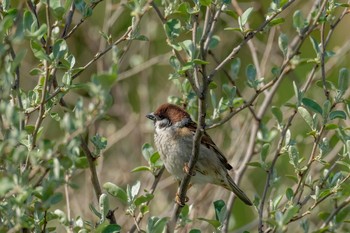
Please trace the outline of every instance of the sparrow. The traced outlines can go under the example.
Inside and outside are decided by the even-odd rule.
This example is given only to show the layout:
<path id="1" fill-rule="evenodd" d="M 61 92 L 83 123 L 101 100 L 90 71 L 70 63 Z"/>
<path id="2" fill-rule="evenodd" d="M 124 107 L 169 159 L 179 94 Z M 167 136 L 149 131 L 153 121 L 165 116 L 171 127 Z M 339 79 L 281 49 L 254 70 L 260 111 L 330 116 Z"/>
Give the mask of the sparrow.
<path id="1" fill-rule="evenodd" d="M 146 115 L 146 117 L 153 121 L 155 129 L 154 137 L 155 145 L 168 172 L 172 175 L 179 181 L 183 179 L 188 170 L 188 165 L 192 152 L 192 144 L 197 125 L 186 111 L 178 106 L 166 103 L 161 105 L 153 112 Z M 239 188 L 228 173 L 232 168 L 223 154 L 215 144 L 208 134 L 204 132 L 200 144 L 198 159 L 195 165 L 191 180 L 191 184 L 198 183 L 209 183 L 217 185 L 235 193 L 245 204 L 252 205 L 252 203 L 245 193 Z"/>

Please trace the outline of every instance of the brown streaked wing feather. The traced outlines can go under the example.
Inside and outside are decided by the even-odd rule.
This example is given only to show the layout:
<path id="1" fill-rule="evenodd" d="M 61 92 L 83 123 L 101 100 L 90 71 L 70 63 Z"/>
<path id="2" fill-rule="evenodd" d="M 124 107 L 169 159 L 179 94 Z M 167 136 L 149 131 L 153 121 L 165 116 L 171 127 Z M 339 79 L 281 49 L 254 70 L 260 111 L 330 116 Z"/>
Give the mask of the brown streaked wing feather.
<path id="1" fill-rule="evenodd" d="M 224 155 L 218 148 L 207 133 L 205 131 L 204 134 L 201 139 L 201 143 L 202 143 L 208 147 L 206 148 L 212 149 L 218 154 L 219 158 L 219 159 L 225 167 L 226 169 L 231 170 L 232 168 L 232 167 L 228 162 L 225 156 Z M 195 122 L 191 121 L 190 123 L 186 125 L 193 133 L 194 134 L 197 128 L 197 124 Z"/>

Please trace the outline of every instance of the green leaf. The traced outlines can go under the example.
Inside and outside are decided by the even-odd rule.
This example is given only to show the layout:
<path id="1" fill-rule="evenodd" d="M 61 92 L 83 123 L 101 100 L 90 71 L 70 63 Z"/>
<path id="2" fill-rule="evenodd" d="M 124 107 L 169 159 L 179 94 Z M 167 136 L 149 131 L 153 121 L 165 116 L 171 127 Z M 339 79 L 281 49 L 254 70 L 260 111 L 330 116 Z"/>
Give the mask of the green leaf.
<path id="1" fill-rule="evenodd" d="M 99 134 L 95 134 L 97 135 L 94 135 L 90 141 L 91 141 L 98 150 L 102 150 L 106 148 L 107 144 L 107 138 L 103 137 L 102 138 Z"/>
<path id="2" fill-rule="evenodd" d="M 262 163 L 263 162 L 253 161 L 246 164 L 249 166 L 261 168 L 263 168 Z"/>
<path id="3" fill-rule="evenodd" d="M 255 8 L 251 7 L 249 8 L 240 16 L 239 17 L 240 25 L 244 26 L 247 22 L 249 18 L 250 15 L 254 9 Z"/>
<path id="4" fill-rule="evenodd" d="M 257 74 L 255 66 L 253 64 L 249 64 L 246 69 L 246 73 L 247 81 L 248 85 L 252 88 L 256 88 L 257 87 L 256 76 Z"/>
<path id="5" fill-rule="evenodd" d="M 103 186 L 104 189 L 111 195 L 117 198 L 124 203 L 127 203 L 128 197 L 127 199 L 127 195 L 125 191 L 125 190 L 110 182 L 106 182 Z"/>
<path id="6" fill-rule="evenodd" d="M 130 191 L 130 196 L 131 194 L 130 199 L 133 200 L 134 200 L 139 192 L 141 186 L 141 182 L 139 180 L 137 181 L 136 182 L 131 188 Z"/>
<path id="7" fill-rule="evenodd" d="M 293 17 L 293 24 L 294 28 L 296 28 L 298 32 L 302 32 L 301 31 L 304 27 L 305 25 L 305 21 L 300 10 L 298 10 L 294 12 Z"/>
<path id="8" fill-rule="evenodd" d="M 278 39 L 278 45 L 284 56 L 285 57 L 287 56 L 288 50 L 288 38 L 286 34 L 281 33 Z"/>
<path id="9" fill-rule="evenodd" d="M 195 54 L 195 46 L 192 41 L 193 40 L 186 40 L 184 41 L 179 43 L 180 46 L 185 50 L 187 54 L 190 59 L 190 61 L 193 61 Z"/>
<path id="10" fill-rule="evenodd" d="M 267 156 L 269 151 L 270 145 L 269 143 L 264 143 L 266 144 L 263 144 L 260 155 L 261 161 L 265 162 Z"/>
<path id="11" fill-rule="evenodd" d="M 276 18 L 272 20 L 271 20 L 268 25 L 271 27 L 274 26 L 281 24 L 285 22 L 285 19 L 283 18 Z"/>
<path id="12" fill-rule="evenodd" d="M 218 228 L 222 225 L 221 224 L 218 220 L 214 220 L 203 218 L 201 218 L 201 217 L 196 219 L 204 221 L 206 222 L 213 226 L 213 227 L 217 229 Z"/>
<path id="13" fill-rule="evenodd" d="M 150 171 L 151 172 L 152 171 L 150 167 L 146 166 L 139 166 L 137 167 L 131 170 L 133 171 L 130 172 L 135 172 L 146 171 Z"/>
<path id="14" fill-rule="evenodd" d="M 167 218 L 165 217 L 161 218 L 154 216 L 153 216 L 148 219 L 147 229 L 147 233 L 162 233 L 166 224 L 167 220 Z"/>
<path id="15" fill-rule="evenodd" d="M 37 40 L 31 40 L 31 48 L 33 52 L 34 56 L 40 60 L 45 60 L 49 61 L 50 60 L 42 46 Z"/>
<path id="16" fill-rule="evenodd" d="M 319 44 L 318 43 L 315 38 L 314 39 L 311 35 L 310 37 L 310 40 L 312 44 L 314 50 L 317 56 L 319 56 L 320 52 Z"/>
<path id="17" fill-rule="evenodd" d="M 337 110 L 330 112 L 329 117 L 330 121 L 331 120 L 338 118 L 343 119 L 345 120 L 346 118 L 346 113 L 344 111 L 340 110 Z"/>
<path id="18" fill-rule="evenodd" d="M 192 229 L 188 232 L 191 233 L 200 233 L 202 232 L 198 229 Z"/>
<path id="19" fill-rule="evenodd" d="M 299 206 L 290 206 L 283 215 L 282 221 L 284 225 L 289 223 L 292 218 L 299 212 Z"/>
<path id="20" fill-rule="evenodd" d="M 233 80 L 236 80 L 238 78 L 238 74 L 240 70 L 241 64 L 240 57 L 239 59 L 238 57 L 234 59 L 231 64 L 230 68 L 230 72 Z"/>
<path id="21" fill-rule="evenodd" d="M 210 62 L 199 59 L 193 59 L 193 63 L 201 65 L 204 64 L 210 64 L 208 63 Z"/>
<path id="22" fill-rule="evenodd" d="M 283 114 L 281 110 L 277 107 L 276 106 L 272 106 L 271 110 L 276 119 L 277 119 L 278 123 L 281 123 L 283 119 Z"/>
<path id="23" fill-rule="evenodd" d="M 155 152 L 153 148 L 149 143 L 145 143 L 142 147 L 142 154 L 146 161 L 149 161 L 151 157 Z"/>
<path id="24" fill-rule="evenodd" d="M 222 200 L 218 200 L 213 203 L 214 205 L 216 220 L 217 220 L 221 223 L 223 223 L 225 219 L 226 215 L 226 205 L 224 201 Z"/>
<path id="25" fill-rule="evenodd" d="M 107 215 L 109 211 L 109 207 L 108 196 L 104 193 L 102 193 L 99 198 L 99 204 L 100 212 L 102 215 L 101 220 L 100 218 L 100 223 L 104 222 L 105 218 Z"/>
<path id="26" fill-rule="evenodd" d="M 310 127 L 312 130 L 313 122 L 312 117 L 308 111 L 303 107 L 299 107 L 298 110 L 299 114 L 302 116 L 305 121 Z"/>
<path id="27" fill-rule="evenodd" d="M 286 196 L 289 201 L 291 201 L 293 198 L 294 194 L 292 189 L 288 187 L 286 190 Z"/>
<path id="28" fill-rule="evenodd" d="M 341 69 L 340 69 L 338 77 L 338 89 L 342 96 L 348 88 L 349 86 L 349 70 L 347 68 L 343 68 Z"/>
<path id="29" fill-rule="evenodd" d="M 326 124 L 325 127 L 326 130 L 333 130 L 338 128 L 339 126 L 336 124 Z"/>
<path id="30" fill-rule="evenodd" d="M 296 146 L 295 145 L 291 145 L 291 147 L 290 145 L 288 150 L 289 158 L 289 163 L 293 165 L 295 169 L 298 169 L 299 167 L 299 152 Z"/>
<path id="31" fill-rule="evenodd" d="M 164 26 L 165 27 L 165 31 L 167 36 L 170 40 L 174 40 L 175 38 L 179 37 L 181 29 L 181 24 L 180 20 L 176 19 L 171 19 L 167 21 Z"/>
<path id="32" fill-rule="evenodd" d="M 150 160 L 151 164 L 155 164 L 160 158 L 160 156 L 158 152 L 156 152 L 152 154 L 150 158 Z"/>
<path id="33" fill-rule="evenodd" d="M 293 86 L 294 90 L 297 100 L 297 106 L 298 108 L 301 104 L 302 98 L 302 94 L 299 88 L 293 80 Z"/>
<path id="34" fill-rule="evenodd" d="M 210 5 L 212 1 L 210 0 L 199 0 L 199 3 L 203 6 L 210 6 Z"/>
<path id="35" fill-rule="evenodd" d="M 109 224 L 111 225 L 107 225 L 102 231 L 102 233 L 116 233 L 121 232 L 121 226 L 120 226 L 116 224 Z"/>
<path id="36" fill-rule="evenodd" d="M 143 195 L 138 197 L 134 200 L 134 204 L 137 206 L 141 206 L 140 205 L 149 201 L 153 199 L 154 197 L 154 195 L 152 194 L 145 194 L 147 195 Z"/>
<path id="37" fill-rule="evenodd" d="M 307 98 L 303 98 L 302 101 L 303 104 L 307 107 L 313 111 L 322 115 L 323 113 L 323 111 L 320 105 L 311 99 Z"/>
<path id="38" fill-rule="evenodd" d="M 59 60 L 67 53 L 68 48 L 65 40 L 61 39 L 58 40 L 54 42 L 52 53 L 53 51 L 53 58 L 58 61 Z"/>
<path id="39" fill-rule="evenodd" d="M 217 47 L 221 40 L 219 36 L 215 35 L 211 37 L 209 44 L 209 49 L 213 49 Z"/>

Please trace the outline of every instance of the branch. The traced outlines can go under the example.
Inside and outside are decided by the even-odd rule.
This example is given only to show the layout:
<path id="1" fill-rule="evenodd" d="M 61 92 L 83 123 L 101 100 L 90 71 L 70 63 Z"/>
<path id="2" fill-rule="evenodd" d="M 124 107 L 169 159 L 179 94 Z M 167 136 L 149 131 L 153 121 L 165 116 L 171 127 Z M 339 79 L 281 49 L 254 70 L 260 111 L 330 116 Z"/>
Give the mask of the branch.
<path id="1" fill-rule="evenodd" d="M 153 194 L 160 180 L 165 169 L 164 165 L 155 176 L 155 178 L 150 190 L 150 193 Z M 142 213 L 139 213 L 139 214 L 135 220 L 135 224 L 133 225 L 129 231 L 129 233 L 133 233 L 137 229 L 137 225 L 140 223 L 144 216 Z M 146 205 L 150 205 L 148 204 L 152 201 L 151 200 L 147 202 L 146 201 Z"/>
<path id="2" fill-rule="evenodd" d="M 81 149 L 83 150 L 88 161 L 89 167 L 91 174 L 91 181 L 96 195 L 97 201 L 98 203 L 99 201 L 99 197 L 101 196 L 102 192 L 102 191 L 97 173 L 95 163 L 94 164 L 95 159 L 92 154 L 87 144 L 83 138 L 81 136 Z M 114 214 L 112 210 L 109 210 L 108 214 L 106 216 L 107 220 L 108 218 L 111 225 L 112 224 L 116 223 L 116 220 Z"/>
<path id="3" fill-rule="evenodd" d="M 198 96 L 200 93 L 198 88 L 192 75 L 189 71 L 190 70 L 186 70 L 185 73 L 186 78 L 187 78 L 190 83 L 192 88 Z M 163 26 L 165 25 L 167 21 L 153 0 L 152 2 L 151 0 L 150 4 L 153 8 L 157 14 L 163 25 Z M 178 50 L 172 49 L 173 53 L 182 65 L 186 64 L 185 63 L 184 59 L 182 59 L 181 55 Z M 169 40 L 168 35 L 165 33 L 167 37 L 167 40 Z"/>
<path id="4" fill-rule="evenodd" d="M 37 135 L 42 122 L 45 116 L 44 117 L 45 111 L 45 105 L 46 101 L 45 100 L 47 92 L 49 79 L 50 77 L 50 66 L 48 61 L 44 60 L 45 71 L 44 84 L 42 87 L 41 100 L 39 107 L 39 115 L 37 118 L 33 134 L 33 137 L 30 150 L 34 149 L 36 146 Z M 50 6 L 50 0 L 47 0 L 46 9 L 47 30 L 47 36 L 45 46 L 47 56 L 48 55 L 50 54 L 50 49 L 51 37 Z"/>
<path id="5" fill-rule="evenodd" d="M 81 24 L 84 23 L 87 17 L 83 17 L 79 22 L 79 23 L 74 26 L 68 33 L 64 31 L 64 35 L 65 34 L 62 38 L 66 40 L 67 39 L 70 37 Z M 104 0 L 96 0 L 98 1 L 93 1 L 90 6 L 90 9 L 93 10 L 99 3 L 103 1 Z M 74 8 L 73 11 L 71 7 L 70 14 L 72 14 L 71 18 L 73 16 Z M 73 5 L 75 4 L 73 3 L 72 3 Z M 66 31 L 66 26 L 65 29 Z M 69 18 L 69 15 L 68 16 Z"/>

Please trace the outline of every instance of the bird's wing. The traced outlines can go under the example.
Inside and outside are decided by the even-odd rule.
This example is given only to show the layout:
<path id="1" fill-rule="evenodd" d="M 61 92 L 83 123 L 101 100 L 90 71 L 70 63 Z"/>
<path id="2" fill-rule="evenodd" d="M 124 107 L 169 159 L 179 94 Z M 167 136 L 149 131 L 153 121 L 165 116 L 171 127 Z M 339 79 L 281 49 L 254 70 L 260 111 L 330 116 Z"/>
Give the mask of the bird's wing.
<path id="1" fill-rule="evenodd" d="M 222 152 L 220 151 L 211 138 L 205 131 L 201 139 L 201 143 L 207 147 L 209 149 L 213 150 L 217 154 L 219 159 L 225 167 L 226 169 L 231 170 L 232 168 L 232 167 L 228 162 L 226 158 Z M 187 123 L 186 126 L 193 134 L 194 135 L 196 131 L 197 127 L 197 125 L 195 122 L 191 121 Z"/>

